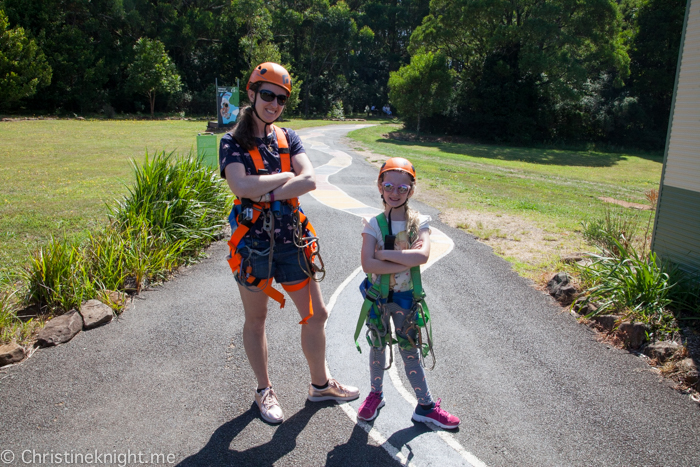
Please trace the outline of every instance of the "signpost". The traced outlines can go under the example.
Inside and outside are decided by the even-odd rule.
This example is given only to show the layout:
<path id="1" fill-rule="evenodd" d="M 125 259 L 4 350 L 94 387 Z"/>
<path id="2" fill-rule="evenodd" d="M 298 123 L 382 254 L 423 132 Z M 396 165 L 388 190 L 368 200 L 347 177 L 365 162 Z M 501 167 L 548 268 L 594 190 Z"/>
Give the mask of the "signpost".
<path id="1" fill-rule="evenodd" d="M 233 87 L 219 86 L 216 80 L 217 105 L 218 127 L 224 127 L 236 122 L 239 111 L 239 83 L 237 79 L 237 85 Z"/>

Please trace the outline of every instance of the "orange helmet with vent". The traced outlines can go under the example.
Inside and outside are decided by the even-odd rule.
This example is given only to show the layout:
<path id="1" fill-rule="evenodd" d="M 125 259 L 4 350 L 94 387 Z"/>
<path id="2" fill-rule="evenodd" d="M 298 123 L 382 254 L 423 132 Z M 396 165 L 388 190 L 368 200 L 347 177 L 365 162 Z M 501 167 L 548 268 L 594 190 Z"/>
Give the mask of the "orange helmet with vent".
<path id="1" fill-rule="evenodd" d="M 261 82 L 265 82 L 277 85 L 285 89 L 288 95 L 291 95 L 292 85 L 291 78 L 287 70 L 282 66 L 273 62 L 266 62 L 257 66 L 253 71 L 247 83 L 246 89 L 247 91 L 252 83 Z"/>
<path id="2" fill-rule="evenodd" d="M 395 157 L 387 160 L 382 166 L 380 170 L 379 176 L 380 180 L 382 176 L 385 172 L 392 171 L 401 171 L 409 174 L 415 181 L 416 177 L 416 173 L 414 168 L 410 161 L 404 158 L 399 157 Z"/>

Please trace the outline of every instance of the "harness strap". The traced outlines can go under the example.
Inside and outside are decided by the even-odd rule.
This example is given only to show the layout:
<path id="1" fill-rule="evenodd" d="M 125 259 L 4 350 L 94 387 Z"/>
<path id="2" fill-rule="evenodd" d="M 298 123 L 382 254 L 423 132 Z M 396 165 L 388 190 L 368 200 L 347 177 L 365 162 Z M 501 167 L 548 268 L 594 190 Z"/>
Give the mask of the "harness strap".
<path id="1" fill-rule="evenodd" d="M 254 287 L 261 289 L 261 291 L 280 304 L 280 308 L 283 308 L 285 304 L 285 299 L 281 292 L 275 289 L 271 286 L 272 282 L 272 278 L 266 279 L 262 279 L 249 276 L 245 280 L 246 283 Z"/>
<path id="2" fill-rule="evenodd" d="M 303 281 L 297 284 L 290 285 L 282 284 L 283 289 L 288 292 L 293 292 L 301 289 L 310 284 L 310 278 L 308 278 Z M 308 315 L 301 320 L 298 324 L 307 324 L 309 318 L 313 317 L 313 312 L 311 292 L 309 288 L 309 311 Z"/>
<path id="3" fill-rule="evenodd" d="M 277 145 L 281 163 L 281 172 L 287 172 L 291 171 L 290 149 L 286 136 L 282 129 L 274 125 L 270 125 L 275 132 L 277 141 Z M 258 148 L 254 147 L 248 151 L 258 172 L 266 171 L 264 163 Z"/>

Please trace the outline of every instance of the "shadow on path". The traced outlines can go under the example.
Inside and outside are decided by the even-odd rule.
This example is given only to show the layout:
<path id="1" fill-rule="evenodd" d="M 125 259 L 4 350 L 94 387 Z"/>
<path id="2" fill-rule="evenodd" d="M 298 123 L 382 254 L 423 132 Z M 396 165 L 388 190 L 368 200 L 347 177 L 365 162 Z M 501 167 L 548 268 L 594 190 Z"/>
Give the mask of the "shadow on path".
<path id="1" fill-rule="evenodd" d="M 214 432 L 206 445 L 197 453 L 179 462 L 178 467 L 240 466 L 244 465 L 271 466 L 295 449 L 297 445 L 297 438 L 307 425 L 312 417 L 320 410 L 336 404 L 334 402 L 320 403 L 312 403 L 307 401 L 304 408 L 278 426 L 270 441 L 243 451 L 236 451 L 230 447 L 234 439 L 253 421 L 258 419 L 259 412 L 254 402 L 249 410 L 221 426 Z M 353 465 L 382 466 L 395 466 L 399 463 L 382 448 L 368 445 L 368 433 L 356 425 L 348 442 L 337 446 L 328 453 L 326 465 L 347 465 L 350 459 Z"/>

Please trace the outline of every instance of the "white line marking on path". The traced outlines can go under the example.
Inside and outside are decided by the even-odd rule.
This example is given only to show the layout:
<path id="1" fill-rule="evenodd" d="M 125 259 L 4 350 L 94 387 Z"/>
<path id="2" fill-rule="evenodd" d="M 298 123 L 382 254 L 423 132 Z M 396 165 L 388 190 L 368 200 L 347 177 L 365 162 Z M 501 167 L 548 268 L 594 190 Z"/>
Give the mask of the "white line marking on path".
<path id="1" fill-rule="evenodd" d="M 332 150 L 324 143 L 312 141 L 311 148 L 334 156 L 329 162 L 316 168 L 316 172 L 325 167 L 323 174 L 317 175 L 317 189 L 309 193 L 319 202 L 329 207 L 362 217 L 367 214 L 350 211 L 358 208 L 379 213 L 380 209 L 371 207 L 351 197 L 346 192 L 327 181 L 328 177 L 351 165 L 352 157 L 343 151 Z M 357 417 L 357 412 L 348 404 L 340 404 L 341 408 L 352 421 L 365 430 L 372 439 L 380 445 L 403 465 L 410 465 L 408 458 L 388 441 L 380 432 L 370 425 Z M 423 271 L 451 252 L 454 247 L 454 243 L 446 234 L 431 226 L 431 252 L 429 261 L 420 268 Z M 488 467 L 482 461 L 468 451 L 455 439 L 453 435 L 432 424 L 426 424 L 449 446 L 474 467 Z M 407 402 L 413 405 L 417 405 L 417 399 L 406 388 L 400 378 L 394 364 L 388 371 L 392 384 Z M 362 267 L 357 267 L 334 292 L 326 306 L 330 317 L 338 297 L 355 277 L 362 272 Z M 323 137 L 323 133 L 315 132 L 307 136 L 308 140 L 314 137 Z"/>

